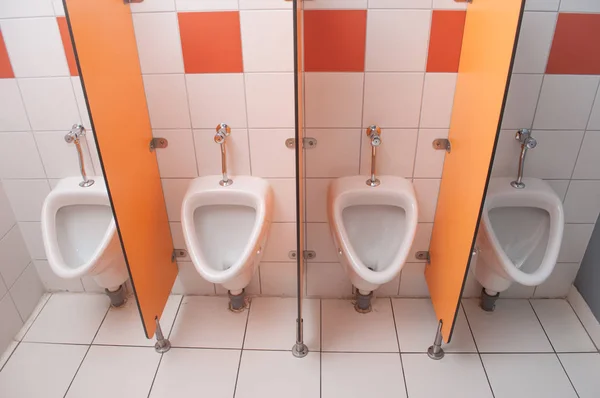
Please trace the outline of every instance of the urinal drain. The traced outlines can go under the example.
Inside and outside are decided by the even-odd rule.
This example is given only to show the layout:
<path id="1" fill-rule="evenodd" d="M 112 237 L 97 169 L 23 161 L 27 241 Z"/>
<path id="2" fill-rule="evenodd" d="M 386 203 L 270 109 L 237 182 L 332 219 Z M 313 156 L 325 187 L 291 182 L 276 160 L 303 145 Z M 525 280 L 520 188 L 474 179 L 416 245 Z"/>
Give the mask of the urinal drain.
<path id="1" fill-rule="evenodd" d="M 372 271 L 375 271 L 374 267 L 370 267 L 368 266 L 367 268 Z"/>

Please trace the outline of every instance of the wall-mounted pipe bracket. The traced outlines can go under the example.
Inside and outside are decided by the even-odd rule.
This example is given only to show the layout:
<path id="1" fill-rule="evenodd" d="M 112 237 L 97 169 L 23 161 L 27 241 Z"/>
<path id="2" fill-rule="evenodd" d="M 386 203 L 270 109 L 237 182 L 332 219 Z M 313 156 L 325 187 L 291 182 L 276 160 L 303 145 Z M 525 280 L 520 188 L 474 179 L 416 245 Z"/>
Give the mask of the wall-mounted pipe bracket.
<path id="1" fill-rule="evenodd" d="M 444 150 L 448 153 L 452 152 L 451 151 L 451 144 L 449 139 L 441 138 L 437 139 L 434 139 L 432 143 L 432 147 L 437 150 Z"/>
<path id="2" fill-rule="evenodd" d="M 303 148 L 307 149 L 311 149 L 316 147 L 317 145 L 317 140 L 314 138 L 310 137 L 307 137 L 303 138 Z M 285 145 L 287 148 L 294 149 L 296 145 L 296 142 L 294 138 L 289 138 L 285 140 Z"/>
<path id="3" fill-rule="evenodd" d="M 428 251 L 418 251 L 417 253 L 416 251 L 415 258 L 418 260 L 425 261 L 428 263 L 430 263 L 430 255 Z"/>
<path id="4" fill-rule="evenodd" d="M 311 250 L 305 250 L 304 252 L 303 250 L 303 255 L 304 259 L 308 260 L 315 259 L 316 257 L 316 252 Z M 289 251 L 288 256 L 291 259 L 295 260 L 297 257 L 297 251 L 293 250 L 294 251 Z"/>
<path id="5" fill-rule="evenodd" d="M 188 254 L 186 250 L 184 249 L 174 249 L 171 256 L 171 262 L 175 262 L 177 258 L 184 258 L 188 257 Z"/>
<path id="6" fill-rule="evenodd" d="M 155 137 L 151 139 L 149 146 L 150 152 L 152 152 L 156 149 L 163 149 L 168 147 L 168 140 L 164 138 L 160 137 Z"/>

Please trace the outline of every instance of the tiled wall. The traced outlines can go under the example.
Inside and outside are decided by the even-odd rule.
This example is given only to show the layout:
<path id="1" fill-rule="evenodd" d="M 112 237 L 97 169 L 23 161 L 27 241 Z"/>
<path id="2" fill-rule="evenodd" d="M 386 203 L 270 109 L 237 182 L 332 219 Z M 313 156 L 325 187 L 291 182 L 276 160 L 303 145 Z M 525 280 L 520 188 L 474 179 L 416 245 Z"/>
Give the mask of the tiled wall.
<path id="1" fill-rule="evenodd" d="M 0 352 L 4 351 L 14 336 L 21 328 L 36 306 L 44 291 L 44 287 L 39 278 L 31 259 L 7 197 L 4 191 L 3 185 L 0 181 L 0 320 Z"/>
<path id="2" fill-rule="evenodd" d="M 383 131 L 377 166 L 380 174 L 398 175 L 413 179 L 422 214 L 413 251 L 428 249 L 444 155 L 430 147 L 432 139 L 446 136 L 449 126 L 466 6 L 451 0 L 317 0 L 305 3 L 305 102 L 307 135 L 317 138 L 319 146 L 306 152 L 308 245 L 318 256 L 307 268 L 307 293 L 314 296 L 349 296 L 351 286 L 338 263 L 330 236 L 324 204 L 327 183 L 334 177 L 368 173 L 369 159 L 364 127 L 378 123 Z M 276 192 L 275 222 L 260 270 L 248 291 L 268 295 L 293 295 L 295 291 L 295 263 L 288 258 L 288 252 L 295 249 L 294 154 L 283 142 L 293 136 L 293 40 L 291 3 L 281 0 L 148 0 L 131 6 L 153 132 L 169 140 L 169 148 L 157 152 L 170 221 L 176 247 L 184 247 L 179 213 L 181 201 L 190 179 L 220 172 L 219 148 L 212 140 L 215 125 L 224 121 L 233 128 L 228 143 L 230 173 L 267 177 Z M 90 126 L 59 0 L 4 0 L 0 6 L 0 177 L 38 271 L 47 289 L 82 291 L 98 289 L 90 280 L 67 281 L 54 277 L 47 264 L 41 240 L 39 217 L 42 201 L 58 178 L 78 174 L 75 150 L 61 138 L 75 121 Z M 581 69 L 565 71 L 561 56 L 549 64 L 557 68 L 544 77 L 558 10 L 568 18 L 576 13 L 600 12 L 595 0 L 529 0 L 504 128 L 512 135 L 516 128 L 531 127 L 535 115 L 536 129 L 578 130 L 580 146 L 586 126 L 579 121 L 584 110 L 568 101 L 569 109 L 564 116 L 545 110 L 552 119 L 540 124 L 534 107 L 518 102 L 547 98 L 550 106 L 572 94 L 562 92 L 566 84 L 578 98 L 581 94 L 576 82 L 585 87 L 589 117 L 599 76 L 564 76 L 556 74 L 600 73 Z M 400 278 L 382 288 L 381 294 L 428 295 L 423 276 L 424 263 L 407 263 Z M 180 261 L 180 275 L 173 290 L 180 293 L 221 294 L 225 292 L 200 278 L 190 261 Z M 568 217 L 566 253 L 585 249 L 581 236 L 592 226 Z M 514 171 L 516 144 L 504 138 L 499 145 L 497 175 Z M 577 258 L 565 256 L 553 279 L 560 286 L 571 278 Z M 542 133 L 533 132 L 541 145 L 528 158 L 529 175 L 534 175 L 536 159 L 546 154 Z M 575 162 L 568 173 L 565 166 L 551 164 L 562 173 L 553 184 L 566 192 Z M 101 173 L 93 147 L 88 155 L 97 173 Z M 594 42 L 587 41 L 581 51 L 593 53 Z M 577 188 L 572 183 L 565 207 Z M 559 78 L 563 86 L 552 85 L 552 78 Z M 475 283 L 470 279 L 471 291 L 478 293 Z M 566 35 L 574 30 L 567 20 Z M 573 50 L 567 41 L 561 48 Z M 566 153 L 562 140 L 557 145 Z"/>

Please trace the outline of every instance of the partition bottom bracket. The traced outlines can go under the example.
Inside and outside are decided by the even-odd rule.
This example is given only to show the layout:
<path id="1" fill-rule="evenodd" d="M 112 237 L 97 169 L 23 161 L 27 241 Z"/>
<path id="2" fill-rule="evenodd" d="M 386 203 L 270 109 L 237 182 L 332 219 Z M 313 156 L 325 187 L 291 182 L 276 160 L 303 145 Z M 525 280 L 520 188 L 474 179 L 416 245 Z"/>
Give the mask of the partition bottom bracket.
<path id="1" fill-rule="evenodd" d="M 154 347 L 156 352 L 161 354 L 165 353 L 169 351 L 171 347 L 171 342 L 167 339 L 163 339 L 156 342 Z"/>
<path id="2" fill-rule="evenodd" d="M 307 346 L 303 343 L 297 343 L 293 346 L 292 351 L 292 353 L 295 357 L 300 358 L 306 357 L 307 356 L 309 351 Z"/>
<path id="3" fill-rule="evenodd" d="M 373 296 L 373 290 L 367 295 L 361 295 L 357 288 L 356 292 L 354 309 L 359 313 L 364 314 L 368 313 L 372 311 L 372 307 L 371 300 Z"/>
<path id="4" fill-rule="evenodd" d="M 445 353 L 441 346 L 437 346 L 434 344 L 428 348 L 427 354 L 431 359 L 436 360 L 441 360 L 445 355 Z"/>
<path id="5" fill-rule="evenodd" d="M 248 305 L 245 293 L 245 289 L 238 295 L 234 295 L 228 292 L 229 298 L 230 299 L 228 308 L 232 312 L 236 313 L 240 313 L 244 311 L 248 306 Z"/>

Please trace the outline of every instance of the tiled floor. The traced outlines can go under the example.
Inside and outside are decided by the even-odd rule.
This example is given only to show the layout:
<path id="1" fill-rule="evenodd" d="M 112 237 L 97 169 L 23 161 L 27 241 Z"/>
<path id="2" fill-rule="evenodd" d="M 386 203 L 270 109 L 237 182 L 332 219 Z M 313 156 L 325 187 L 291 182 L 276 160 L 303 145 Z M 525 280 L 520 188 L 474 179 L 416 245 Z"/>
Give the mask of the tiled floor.
<path id="1" fill-rule="evenodd" d="M 21 339 L 0 372 L 0 398 L 93 398 L 115 395 L 134 398 L 196 397 L 227 398 L 318 398 L 387 397 L 534 398 L 600 398 L 600 354 L 568 302 L 564 300 L 500 300 L 494 313 L 485 313 L 478 306 L 477 300 L 463 300 L 452 342 L 445 346 L 446 356 L 440 361 L 432 361 L 425 353 L 435 334 L 436 320 L 430 301 L 426 299 L 376 299 L 373 312 L 363 315 L 355 312 L 350 301 L 342 300 L 306 300 L 304 307 L 305 340 L 311 350 L 307 357 L 298 360 L 289 351 L 295 341 L 296 300 L 292 298 L 254 298 L 248 311 L 236 315 L 227 310 L 227 297 L 171 296 L 161 320 L 163 330 L 170 338 L 173 348 L 162 356 L 152 349 L 153 342 L 144 338 L 134 301 L 130 301 L 123 309 L 112 309 L 104 295 L 54 294 L 41 305 L 36 319 L 20 335 Z"/>

